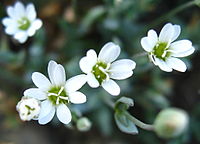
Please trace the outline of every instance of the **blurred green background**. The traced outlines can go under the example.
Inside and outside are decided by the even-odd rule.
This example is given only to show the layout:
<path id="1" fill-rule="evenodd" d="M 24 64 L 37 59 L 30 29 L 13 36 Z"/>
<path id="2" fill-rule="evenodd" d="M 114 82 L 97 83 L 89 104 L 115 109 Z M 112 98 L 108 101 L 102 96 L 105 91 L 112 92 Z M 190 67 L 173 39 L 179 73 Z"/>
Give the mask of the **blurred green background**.
<path id="1" fill-rule="evenodd" d="M 200 43 L 200 8 L 196 5 L 186 6 L 192 1 L 186 0 L 23 0 L 23 4 L 34 3 L 39 17 L 43 22 L 42 28 L 38 31 L 34 37 L 29 38 L 26 43 L 21 45 L 4 33 L 4 28 L 2 24 L 0 26 L 0 144 L 134 144 L 196 144 L 200 143 L 200 55 L 199 51 Z M 31 80 L 31 73 L 37 71 L 47 74 L 47 65 L 49 60 L 54 60 L 64 65 L 68 78 L 81 73 L 78 63 L 81 57 L 85 56 L 87 50 L 91 48 L 95 49 L 98 53 L 102 46 L 108 41 L 113 41 L 121 46 L 122 52 L 119 58 L 130 58 L 137 62 L 137 66 L 132 77 L 126 80 L 117 81 L 121 88 L 121 93 L 119 97 L 113 97 L 105 92 L 102 88 L 94 89 L 90 88 L 87 84 L 80 90 L 87 95 L 87 103 L 73 107 L 80 111 L 92 121 L 92 127 L 90 131 L 86 132 L 79 132 L 76 128 L 71 129 L 58 122 L 56 118 L 50 123 L 44 126 L 39 125 L 37 121 L 25 122 L 21 121 L 15 109 L 17 103 L 23 95 L 23 91 L 28 88 L 34 86 Z M 121 96 L 131 97 L 135 101 L 135 106 L 129 109 L 130 113 L 141 120 L 147 123 L 152 123 L 160 110 L 170 106 L 182 108 L 190 114 L 190 124 L 187 131 L 182 135 L 177 138 L 169 140 L 165 140 L 158 138 L 154 133 L 139 129 L 139 135 L 131 135 L 122 133 L 116 126 L 113 115 L 113 110 L 105 104 L 103 98 L 108 97 L 113 100 L 117 99 Z M 192 41 L 196 51 L 192 56 L 182 59 L 187 63 L 188 71 L 184 73 L 174 71 L 170 73 L 163 72 L 157 67 L 150 63 L 147 56 L 141 57 L 136 56 L 139 53 L 144 52 L 140 44 L 140 39 L 146 35 L 148 30 L 152 28 L 159 32 L 163 25 L 168 22 L 180 25 L 182 29 L 179 39 L 188 39 Z M 0 0 L 0 19 L 6 16 L 6 6 L 15 4 L 15 0 Z M 175 11 L 169 12 L 178 7 L 179 12 Z M 187 7 L 179 7 L 183 5 Z"/>

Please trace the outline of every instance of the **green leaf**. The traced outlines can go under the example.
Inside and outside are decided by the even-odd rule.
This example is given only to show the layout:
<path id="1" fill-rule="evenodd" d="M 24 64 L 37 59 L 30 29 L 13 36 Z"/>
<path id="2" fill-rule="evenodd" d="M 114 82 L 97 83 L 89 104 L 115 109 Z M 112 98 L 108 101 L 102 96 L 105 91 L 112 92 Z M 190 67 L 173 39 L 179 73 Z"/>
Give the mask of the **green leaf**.
<path id="1" fill-rule="evenodd" d="M 114 117 L 115 117 L 115 121 L 118 127 L 122 132 L 135 135 L 136 134 L 138 134 L 138 130 L 134 123 L 129 119 L 127 117 L 124 113 L 125 112 L 122 112 L 116 111 Z"/>
<path id="2" fill-rule="evenodd" d="M 116 101 L 115 105 L 115 109 L 116 111 L 119 110 L 121 111 L 126 110 L 131 106 L 134 106 L 134 101 L 130 98 L 124 97 L 122 97 Z"/>
<path id="3" fill-rule="evenodd" d="M 91 25 L 97 20 L 98 20 L 98 18 L 102 16 L 106 11 L 105 7 L 101 6 L 97 6 L 97 7 L 92 8 L 86 15 L 82 21 L 81 24 L 80 29 L 82 33 L 87 32 Z"/>

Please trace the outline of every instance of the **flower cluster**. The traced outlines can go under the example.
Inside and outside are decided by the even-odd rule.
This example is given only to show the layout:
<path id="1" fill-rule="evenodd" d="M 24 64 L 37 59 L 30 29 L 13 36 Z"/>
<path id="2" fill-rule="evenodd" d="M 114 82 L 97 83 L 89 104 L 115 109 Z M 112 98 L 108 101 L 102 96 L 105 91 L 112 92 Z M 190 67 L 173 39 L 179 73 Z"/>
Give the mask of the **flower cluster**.
<path id="1" fill-rule="evenodd" d="M 72 116 L 70 109 L 71 104 L 81 104 L 87 101 L 86 95 L 79 91 L 86 82 L 90 87 L 95 88 L 102 86 L 109 94 L 116 96 L 120 94 L 120 88 L 114 80 L 123 80 L 131 77 L 136 66 L 136 64 L 133 60 L 125 59 L 116 60 L 120 54 L 121 50 L 119 46 L 112 42 L 108 42 L 103 46 L 98 55 L 93 49 L 88 50 L 85 56 L 79 60 L 79 64 L 80 68 L 84 74 L 78 75 L 66 80 L 66 75 L 64 67 L 52 60 L 48 64 L 48 78 L 40 72 L 34 72 L 32 75 L 32 80 L 36 87 L 37 88 L 30 88 L 24 91 L 24 95 L 17 105 L 16 108 L 19 113 L 20 117 L 23 121 L 38 120 L 38 123 L 43 125 L 49 123 L 53 118 L 55 114 L 60 122 L 67 124 L 71 122 Z M 172 72 L 173 69 L 181 72 L 185 72 L 187 68 L 184 62 L 178 58 L 191 55 L 195 50 L 190 40 L 181 40 L 175 41 L 180 34 L 181 30 L 180 26 L 167 23 L 162 29 L 159 35 L 153 30 L 149 30 L 147 36 L 141 39 L 141 44 L 143 48 L 148 54 L 151 61 L 162 70 L 168 72 Z M 9 35 L 11 35 L 22 44 L 28 39 L 26 38 L 33 36 L 38 29 L 42 26 L 42 21 L 36 18 L 36 12 L 33 4 L 29 4 L 25 7 L 21 2 L 16 2 L 14 6 L 10 6 L 6 9 L 9 17 L 3 18 L 2 22 L 5 27 L 5 32 Z M 178 122 L 183 122 L 179 125 L 172 123 L 178 127 L 172 127 L 169 136 L 179 134 L 181 130 L 185 129 L 185 125 L 187 124 L 187 117 L 181 113 L 179 119 L 177 117 L 173 118 Z M 77 128 L 81 131 L 86 131 L 90 129 L 91 125 L 90 121 L 86 118 L 82 117 L 77 122 Z M 157 127 L 156 128 L 158 134 L 161 135 L 168 127 L 162 125 L 163 120 L 161 116 L 156 122 Z M 168 111 L 167 116 L 176 115 L 180 112 Z"/>
<path id="2" fill-rule="evenodd" d="M 66 76 L 64 68 L 62 65 L 58 64 L 54 61 L 50 61 L 48 65 L 48 70 L 49 80 L 47 77 L 42 74 L 38 72 L 34 72 L 32 75 L 32 79 L 33 83 L 38 87 L 36 88 L 32 88 L 25 90 L 24 95 L 24 96 L 36 99 L 40 101 L 41 102 L 41 106 L 39 114 L 37 119 L 38 119 L 39 124 L 45 124 L 51 121 L 54 116 L 55 112 L 57 116 L 57 117 L 62 123 L 67 124 L 71 121 L 72 116 L 68 106 L 71 103 L 76 104 L 80 104 L 86 102 L 86 96 L 82 93 L 78 91 L 85 83 L 86 81 L 84 75 L 78 75 L 69 79 L 66 82 Z M 21 111 L 20 107 L 18 107 L 19 111 Z M 27 105 L 25 101 L 25 105 Z"/>
<path id="3" fill-rule="evenodd" d="M 3 25 L 6 27 L 5 31 L 8 35 L 12 35 L 14 39 L 18 40 L 20 43 L 24 43 L 27 39 L 29 37 L 33 36 L 38 29 L 42 26 L 42 22 L 41 20 L 36 18 L 36 13 L 35 8 L 33 4 L 29 4 L 25 7 L 21 2 L 16 2 L 14 6 L 9 6 L 7 9 L 7 13 L 9 17 L 4 18 L 2 21 Z"/>

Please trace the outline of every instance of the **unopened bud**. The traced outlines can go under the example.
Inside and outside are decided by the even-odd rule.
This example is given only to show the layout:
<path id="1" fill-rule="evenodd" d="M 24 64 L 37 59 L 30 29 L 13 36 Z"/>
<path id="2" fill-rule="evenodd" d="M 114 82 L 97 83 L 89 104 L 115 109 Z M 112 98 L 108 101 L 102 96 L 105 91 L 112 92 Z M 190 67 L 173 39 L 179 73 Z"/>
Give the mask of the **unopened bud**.
<path id="1" fill-rule="evenodd" d="M 154 123 L 155 129 L 155 131 L 158 135 L 159 136 L 163 138 L 170 138 L 178 136 L 184 132 L 187 127 L 189 119 L 187 113 L 184 111 L 180 109 L 174 108 L 169 108 L 162 110 L 158 115 Z"/>
<path id="2" fill-rule="evenodd" d="M 21 120 L 26 121 L 30 121 L 32 119 L 36 119 L 38 117 L 40 110 L 40 103 L 37 99 L 33 98 L 23 97 L 18 103 L 16 107 L 16 108 L 19 113 L 19 117 L 20 115 Z"/>
<path id="3" fill-rule="evenodd" d="M 77 122 L 77 129 L 80 131 L 86 131 L 90 130 L 91 126 L 92 125 L 90 120 L 88 118 L 84 117 L 80 118 Z"/>

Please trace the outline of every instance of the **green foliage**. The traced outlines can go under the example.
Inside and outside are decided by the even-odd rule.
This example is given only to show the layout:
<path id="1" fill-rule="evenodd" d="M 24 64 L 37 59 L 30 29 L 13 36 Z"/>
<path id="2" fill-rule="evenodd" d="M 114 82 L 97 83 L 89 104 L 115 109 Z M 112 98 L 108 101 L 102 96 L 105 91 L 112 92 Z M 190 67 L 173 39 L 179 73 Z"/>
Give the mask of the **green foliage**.
<path id="1" fill-rule="evenodd" d="M 53 139 L 53 143 L 103 143 L 107 144 L 112 143 L 130 144 L 134 143 L 143 144 L 195 144 L 200 142 L 199 123 L 200 112 L 199 93 L 200 73 L 199 69 L 200 25 L 200 16 L 199 7 L 195 6 L 186 8 L 172 15 L 168 15 L 172 9 L 179 7 L 190 1 L 184 0 L 175 1 L 171 0 L 166 1 L 160 0 L 75 0 L 70 1 L 62 0 L 30 0 L 22 2 L 28 3 L 32 2 L 36 5 L 37 15 L 43 22 L 42 28 L 24 44 L 20 45 L 10 36 L 5 34 L 3 25 L 0 28 L 1 31 L 0 42 L 0 126 L 3 134 L 0 138 L 0 143 L 7 143 L 6 138 L 11 143 L 16 143 L 14 136 L 23 131 L 24 127 L 29 127 L 24 131 L 28 134 L 43 129 L 41 133 L 47 133 L 48 139 Z M 104 44 L 109 41 L 113 41 L 119 44 L 121 48 L 121 53 L 120 58 L 126 58 L 133 59 L 137 64 L 136 68 L 132 77 L 126 80 L 116 82 L 121 86 L 121 96 L 126 96 L 119 99 L 115 105 L 115 120 L 113 118 L 113 110 L 107 106 L 107 101 L 114 101 L 119 98 L 109 96 L 102 88 L 92 89 L 86 84 L 80 91 L 87 95 L 87 103 L 72 107 L 81 111 L 83 116 L 87 116 L 93 124 L 90 132 L 83 134 L 75 131 L 58 127 L 57 121 L 49 125 L 38 130 L 37 122 L 29 123 L 21 123 L 15 109 L 16 104 L 22 96 L 25 89 L 29 87 L 35 87 L 31 79 L 31 74 L 36 71 L 41 72 L 47 75 L 46 67 L 49 60 L 54 60 L 65 66 L 67 78 L 80 74 L 79 61 L 81 57 L 85 56 L 87 50 L 94 49 L 98 52 Z M 159 32 L 163 25 L 168 22 L 181 25 L 181 30 L 180 39 L 190 39 L 193 43 L 196 50 L 194 55 L 186 58 L 187 65 L 190 69 L 185 73 L 173 72 L 169 74 L 162 71 L 150 62 L 146 55 L 137 57 L 137 53 L 143 53 L 144 51 L 141 46 L 140 41 L 142 37 L 146 36 L 149 29 L 153 29 Z M 139 135 L 135 136 L 130 135 L 126 136 L 116 128 L 115 122 L 120 130 L 124 132 L 134 134 L 138 133 L 137 129 L 134 124 L 123 112 L 128 110 L 142 120 L 151 123 L 155 118 L 159 110 L 171 106 L 176 106 L 184 109 L 190 114 L 191 122 L 187 132 L 181 137 L 166 141 L 161 140 L 151 132 L 141 131 Z M 0 15 L 1 19 L 6 16 L 6 7 L 15 1 L 2 1 L 0 4 Z M 132 100 L 133 98 L 135 103 L 134 109 L 130 107 L 134 104 Z M 194 0 L 197 4 L 199 0 Z M 55 136 L 50 138 L 49 135 Z M 20 130 L 16 128 L 20 126 Z M 25 139 L 24 134 L 22 140 Z M 41 137 L 46 137 L 42 134 Z M 37 129 L 30 129 L 32 127 Z"/>

